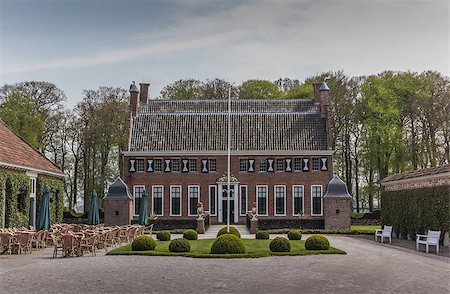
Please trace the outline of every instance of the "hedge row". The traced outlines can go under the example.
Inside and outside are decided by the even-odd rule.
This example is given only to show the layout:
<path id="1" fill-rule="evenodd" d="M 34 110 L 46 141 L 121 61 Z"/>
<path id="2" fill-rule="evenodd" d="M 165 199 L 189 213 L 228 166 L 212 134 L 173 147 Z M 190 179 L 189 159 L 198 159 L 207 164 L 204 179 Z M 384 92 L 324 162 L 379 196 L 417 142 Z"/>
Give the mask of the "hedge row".
<path id="1" fill-rule="evenodd" d="M 405 239 L 409 237 L 414 238 L 416 234 L 421 234 L 426 233 L 428 229 L 441 231 L 441 239 L 445 232 L 449 232 L 449 207 L 450 199 L 449 186 L 444 186 L 440 187 L 436 187 L 406 190 L 396 191 L 382 191 L 382 223 L 388 225 L 392 225 L 394 233 L 398 236 Z"/>

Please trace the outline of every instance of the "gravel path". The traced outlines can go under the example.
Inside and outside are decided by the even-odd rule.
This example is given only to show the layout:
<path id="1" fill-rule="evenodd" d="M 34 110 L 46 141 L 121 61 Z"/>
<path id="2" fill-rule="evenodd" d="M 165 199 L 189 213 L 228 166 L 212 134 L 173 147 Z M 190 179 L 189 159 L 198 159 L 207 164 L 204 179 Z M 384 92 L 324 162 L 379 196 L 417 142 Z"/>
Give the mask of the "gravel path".
<path id="1" fill-rule="evenodd" d="M 379 244 L 369 240 L 333 235 L 329 235 L 330 242 L 333 246 L 347 251 L 348 255 L 329 255 L 261 258 L 253 259 L 200 259 L 176 257 L 124 256 L 104 256 L 102 252 L 95 257 L 65 258 L 51 259 L 52 250 L 48 249 L 28 255 L 0 256 L 0 293 L 187 293 L 371 293 L 450 293 L 450 259 L 447 258 Z"/>

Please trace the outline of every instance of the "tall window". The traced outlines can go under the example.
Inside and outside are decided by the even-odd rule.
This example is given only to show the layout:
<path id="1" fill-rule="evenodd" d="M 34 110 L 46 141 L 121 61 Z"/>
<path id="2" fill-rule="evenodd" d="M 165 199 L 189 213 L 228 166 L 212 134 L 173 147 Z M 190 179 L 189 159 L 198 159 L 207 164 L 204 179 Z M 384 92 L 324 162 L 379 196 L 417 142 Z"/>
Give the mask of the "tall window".
<path id="1" fill-rule="evenodd" d="M 213 216 L 217 215 L 216 214 L 216 202 L 217 188 L 215 185 L 211 185 L 210 187 L 209 185 L 209 194 L 210 214 Z"/>
<path id="2" fill-rule="evenodd" d="M 247 172 L 247 159 L 240 159 L 240 172 Z"/>
<path id="3" fill-rule="evenodd" d="M 311 186 L 311 196 L 312 206 L 312 210 L 311 214 L 314 215 L 322 215 L 322 186 L 318 185 L 315 185 Z"/>
<path id="4" fill-rule="evenodd" d="M 141 198 L 142 198 L 142 194 L 145 188 L 145 186 L 134 186 L 133 189 L 133 197 L 134 211 L 134 215 L 139 215 Z"/>
<path id="5" fill-rule="evenodd" d="M 248 200 L 247 190 L 247 186 L 240 186 L 240 213 L 243 217 L 244 216 L 247 214 Z"/>
<path id="6" fill-rule="evenodd" d="M 267 163 L 266 159 L 261 159 L 259 162 L 259 167 L 260 167 L 259 171 L 262 172 L 266 172 L 267 170 Z"/>
<path id="7" fill-rule="evenodd" d="M 188 186 L 188 190 L 189 208 L 189 216 L 192 216 L 197 215 L 197 205 L 200 200 L 200 187 L 198 186 Z"/>
<path id="8" fill-rule="evenodd" d="M 161 172 L 162 170 L 162 159 L 154 159 L 154 171 L 157 172 Z"/>
<path id="9" fill-rule="evenodd" d="M 217 164 L 216 159 L 210 159 L 208 160 L 209 164 L 209 172 L 216 172 L 217 170 Z"/>
<path id="10" fill-rule="evenodd" d="M 285 186 L 275 186 L 274 190 L 275 190 L 275 215 L 286 215 L 286 190 Z"/>
<path id="11" fill-rule="evenodd" d="M 171 215 L 176 216 L 182 215 L 181 214 L 181 202 L 182 204 L 181 197 L 181 186 L 172 186 L 170 187 L 171 191 L 170 193 L 171 203 Z"/>
<path id="12" fill-rule="evenodd" d="M 144 160 L 142 159 L 138 159 L 136 160 L 137 170 L 139 172 L 144 172 L 145 170 Z"/>
<path id="13" fill-rule="evenodd" d="M 279 172 L 284 172 L 284 159 L 277 159 L 276 162 L 276 171 Z"/>
<path id="14" fill-rule="evenodd" d="M 195 159 L 189 159 L 189 171 L 192 172 L 196 172 L 197 170 L 197 160 Z"/>
<path id="15" fill-rule="evenodd" d="M 293 215 L 297 215 L 301 213 L 304 213 L 304 206 L 303 208 L 304 200 L 304 187 L 299 185 L 295 185 L 294 187 L 293 185 Z"/>
<path id="16" fill-rule="evenodd" d="M 172 159 L 172 171 L 175 172 L 179 172 L 180 170 L 180 160 L 178 159 Z"/>
<path id="17" fill-rule="evenodd" d="M 297 171 L 298 172 L 302 170 L 302 158 L 294 158 L 294 171 Z"/>
<path id="18" fill-rule="evenodd" d="M 268 214 L 267 210 L 268 202 L 268 186 L 257 186 L 257 214 L 260 215 L 266 215 Z"/>
<path id="19" fill-rule="evenodd" d="M 153 213 L 157 215 L 163 215 L 163 186 L 153 186 L 152 189 L 153 209 Z"/>

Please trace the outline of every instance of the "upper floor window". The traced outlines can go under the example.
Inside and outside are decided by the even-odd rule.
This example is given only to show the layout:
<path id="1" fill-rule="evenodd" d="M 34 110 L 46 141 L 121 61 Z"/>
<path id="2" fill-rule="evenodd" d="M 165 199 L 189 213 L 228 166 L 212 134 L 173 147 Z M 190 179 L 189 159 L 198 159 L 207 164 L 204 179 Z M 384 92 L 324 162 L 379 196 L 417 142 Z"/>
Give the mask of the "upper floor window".
<path id="1" fill-rule="evenodd" d="M 144 172 L 145 170 L 145 168 L 144 159 L 138 159 L 136 160 L 137 170 L 139 172 Z"/>
<path id="2" fill-rule="evenodd" d="M 312 170 L 315 171 L 319 171 L 320 169 L 320 158 L 312 158 Z"/>
<path id="3" fill-rule="evenodd" d="M 178 159 L 172 159 L 172 171 L 175 172 L 179 172 L 180 170 L 180 160 Z"/>
<path id="4" fill-rule="evenodd" d="M 154 171 L 157 172 L 161 172 L 162 170 L 162 159 L 154 159 Z"/>
<path id="5" fill-rule="evenodd" d="M 240 168 L 240 172 L 247 172 L 247 163 L 248 163 L 247 159 L 240 159 L 240 166 L 239 164 Z"/>
<path id="6" fill-rule="evenodd" d="M 294 170 L 297 171 L 301 171 L 302 169 L 302 158 L 294 158 Z"/>
<path id="7" fill-rule="evenodd" d="M 284 170 L 284 159 L 277 159 L 276 162 L 276 171 L 279 172 L 283 172 Z"/>
<path id="8" fill-rule="evenodd" d="M 217 164 L 216 159 L 209 159 L 209 172 L 216 172 L 217 170 Z"/>
<path id="9" fill-rule="evenodd" d="M 197 170 L 197 160 L 195 159 L 189 159 L 189 171 L 192 172 L 196 172 Z"/>
<path id="10" fill-rule="evenodd" d="M 260 172 L 266 172 L 267 170 L 267 163 L 266 159 L 261 159 L 259 162 L 259 168 Z"/>

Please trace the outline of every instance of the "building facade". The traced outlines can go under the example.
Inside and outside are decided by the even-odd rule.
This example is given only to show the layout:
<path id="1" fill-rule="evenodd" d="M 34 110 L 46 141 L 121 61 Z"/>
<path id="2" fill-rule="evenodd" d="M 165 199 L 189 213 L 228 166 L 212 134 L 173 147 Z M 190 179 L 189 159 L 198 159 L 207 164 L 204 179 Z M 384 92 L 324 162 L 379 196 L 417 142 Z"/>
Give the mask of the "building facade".
<path id="1" fill-rule="evenodd" d="M 54 164 L 11 130 L 0 119 L 0 227 L 20 227 L 35 226 L 42 192 L 45 185 L 52 191 L 50 208 L 52 222 L 61 222 L 63 214 L 64 172 Z"/>
<path id="2" fill-rule="evenodd" d="M 182 221 L 196 218 L 198 201 L 210 214 L 210 223 L 227 223 L 227 203 L 230 202 L 230 223 L 245 223 L 247 213 L 256 204 L 258 218 L 285 220 L 302 218 L 323 221 L 324 217 L 323 196 L 333 175 L 333 151 L 331 147 L 331 116 L 329 108 L 330 99 L 328 86 L 324 83 L 315 85 L 315 100 L 304 99 L 294 100 L 231 100 L 231 183 L 229 192 L 227 188 L 227 120 L 228 102 L 224 100 L 178 101 L 148 100 L 148 84 L 141 84 L 139 89 L 133 84 L 130 88 L 130 118 L 127 147 L 124 153 L 124 181 L 133 197 L 133 215 L 138 218 L 140 198 L 144 189 L 149 193 L 149 212 L 158 216 L 158 220 Z"/>

